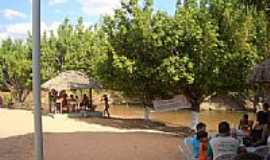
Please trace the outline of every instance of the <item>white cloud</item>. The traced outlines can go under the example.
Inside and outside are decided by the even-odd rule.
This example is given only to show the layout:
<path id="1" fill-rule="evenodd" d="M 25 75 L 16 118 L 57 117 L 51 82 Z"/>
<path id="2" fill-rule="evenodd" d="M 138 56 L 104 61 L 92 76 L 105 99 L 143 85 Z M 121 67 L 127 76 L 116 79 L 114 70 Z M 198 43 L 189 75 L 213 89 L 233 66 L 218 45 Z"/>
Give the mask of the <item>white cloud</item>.
<path id="1" fill-rule="evenodd" d="M 0 16 L 1 16 L 10 20 L 14 19 L 15 18 L 26 18 L 27 16 L 26 14 L 15 10 L 10 9 L 6 9 L 2 11 L 0 11 Z"/>
<path id="2" fill-rule="evenodd" d="M 27 37 L 27 33 L 30 32 L 31 34 L 32 26 L 31 22 L 27 22 L 25 23 L 20 23 L 9 25 L 2 27 L 0 25 L 0 41 L 9 38 L 14 39 L 18 39 L 25 40 Z M 48 33 L 51 31 L 53 31 L 55 34 L 57 30 L 59 25 L 62 23 L 60 22 L 54 21 L 56 22 L 49 23 L 41 22 L 41 33 L 42 35 L 45 31 Z M 88 27 L 93 24 L 90 22 L 84 22 L 85 27 Z M 48 35 L 49 37 L 49 34 Z"/>
<path id="3" fill-rule="evenodd" d="M 49 5 L 52 6 L 54 5 L 66 3 L 68 0 L 49 0 Z"/>
<path id="4" fill-rule="evenodd" d="M 27 37 L 27 33 L 30 32 L 31 34 L 32 26 L 31 22 L 27 22 L 25 23 L 19 23 L 6 26 L 1 28 L 0 33 L 0 41 L 4 39 L 10 38 L 13 39 L 18 39 L 25 40 Z M 41 22 L 41 34 L 46 31 L 56 31 L 60 23 L 61 22 L 54 22 L 50 24 L 46 24 L 45 22 Z"/>
<path id="5" fill-rule="evenodd" d="M 82 10 L 87 16 L 97 16 L 101 15 L 112 14 L 114 9 L 119 7 L 120 5 L 121 0 L 79 0 L 80 4 L 81 4 Z"/>

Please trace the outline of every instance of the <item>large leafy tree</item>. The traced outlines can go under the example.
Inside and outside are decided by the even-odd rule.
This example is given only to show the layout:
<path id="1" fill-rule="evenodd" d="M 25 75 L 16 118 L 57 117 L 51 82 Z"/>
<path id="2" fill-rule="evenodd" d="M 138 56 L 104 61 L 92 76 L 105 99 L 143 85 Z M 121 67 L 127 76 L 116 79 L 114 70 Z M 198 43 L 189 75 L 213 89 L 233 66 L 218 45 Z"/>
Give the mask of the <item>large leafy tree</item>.
<path id="1" fill-rule="evenodd" d="M 10 90 L 14 98 L 17 105 L 21 105 L 23 103 L 30 92 L 32 87 L 32 79 L 31 75 L 32 71 L 31 64 L 31 42 L 29 39 L 25 44 L 21 41 L 12 41 L 11 39 L 7 39 L 7 40 L 2 41 L 2 43 L 0 51 L 0 57 L 1 73 L 0 71 L 1 83 L 9 90 Z"/>
<path id="2" fill-rule="evenodd" d="M 115 15 L 111 17 L 105 17 L 103 23 L 103 28 L 106 33 L 109 42 L 113 50 L 108 51 L 108 58 L 104 65 L 109 77 L 106 78 L 113 88 L 120 90 L 129 95 L 135 95 L 140 97 L 144 102 L 146 104 L 155 97 L 166 96 L 169 85 L 160 78 L 160 68 L 164 58 L 168 57 L 168 53 L 167 49 L 163 43 L 167 39 L 165 31 L 166 29 L 168 31 L 172 29 L 170 24 L 173 18 L 168 17 L 165 13 L 161 12 L 154 13 L 152 6 L 153 2 L 149 0 L 145 2 L 144 6 L 141 8 L 138 3 L 138 0 L 132 0 L 130 1 L 122 2 L 122 8 L 115 11 Z"/>
<path id="3" fill-rule="evenodd" d="M 268 37 L 267 35 L 268 41 L 269 44 L 270 42 L 270 0 L 240 0 L 240 4 L 241 4 L 245 7 L 247 11 L 253 10 L 254 9 L 259 12 L 264 12 L 266 16 L 267 26 L 267 31 Z M 268 53 L 269 55 L 267 56 L 270 56 L 270 48 L 268 45 Z"/>
<path id="4" fill-rule="evenodd" d="M 242 92 L 247 86 L 245 82 L 250 69 L 258 60 L 264 56 L 256 46 L 261 41 L 263 46 L 265 44 L 265 34 L 263 27 L 256 23 L 256 15 L 252 14 L 244 14 L 243 10 L 237 8 L 236 1 L 201 1 L 200 6 L 196 1 L 189 0 L 183 5 L 178 7 L 175 16 L 169 16 L 165 13 L 160 11 L 154 12 L 152 6 L 152 0 L 145 0 L 144 6 L 140 7 L 137 0 L 130 0 L 122 3 L 121 9 L 115 11 L 113 16 L 104 18 L 103 27 L 112 48 L 107 64 L 110 71 L 110 80 L 114 82 L 113 86 L 129 94 L 141 96 L 147 103 L 155 98 L 166 97 L 175 94 L 183 93 L 188 97 L 193 106 L 193 109 L 198 111 L 200 105 L 205 98 L 214 94 L 233 92 Z"/>
<path id="5" fill-rule="evenodd" d="M 65 19 L 63 23 L 57 29 L 56 33 L 52 31 L 49 36 L 45 32 L 42 39 L 42 75 L 45 80 L 50 78 L 60 72 L 67 70 L 79 70 L 84 72 L 88 74 L 88 76 L 94 76 L 95 78 L 95 73 L 97 64 L 101 58 L 104 49 L 103 44 L 102 38 L 97 28 L 90 27 L 86 27 L 83 23 L 83 18 L 79 17 L 76 25 L 72 25 L 69 20 L 70 19 Z"/>

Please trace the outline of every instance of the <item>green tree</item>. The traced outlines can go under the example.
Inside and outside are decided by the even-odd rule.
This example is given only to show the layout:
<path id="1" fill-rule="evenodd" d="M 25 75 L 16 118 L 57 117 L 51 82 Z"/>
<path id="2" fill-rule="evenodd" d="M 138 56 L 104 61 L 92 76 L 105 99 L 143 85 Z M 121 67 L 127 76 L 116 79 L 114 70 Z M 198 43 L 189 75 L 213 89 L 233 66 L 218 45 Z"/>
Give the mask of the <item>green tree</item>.
<path id="1" fill-rule="evenodd" d="M 106 79 L 112 81 L 113 87 L 123 91 L 128 94 L 140 96 L 146 103 L 156 98 L 168 97 L 171 95 L 182 93 L 187 96 L 192 104 L 194 110 L 199 111 L 200 105 L 206 97 L 216 94 L 225 94 L 231 92 L 241 92 L 247 87 L 246 82 L 246 78 L 252 66 L 260 59 L 264 56 L 261 50 L 256 45 L 261 41 L 265 45 L 265 35 L 263 23 L 257 23 L 256 14 L 245 14 L 244 10 L 237 8 L 237 1 L 201 1 L 200 5 L 194 0 L 187 1 L 184 6 L 178 6 L 175 16 L 169 16 L 165 13 L 160 11 L 154 12 L 151 0 L 145 0 L 144 6 L 140 7 L 137 0 L 131 0 L 122 2 L 122 7 L 115 11 L 115 15 L 108 17 L 104 17 L 103 26 L 112 49 L 107 56 L 106 69 L 112 74 Z"/>
<path id="2" fill-rule="evenodd" d="M 25 100 L 29 94 L 31 90 L 32 86 L 32 79 L 31 75 L 32 71 L 31 64 L 31 53 L 32 55 L 31 48 L 31 44 L 29 40 L 24 44 L 22 41 L 12 41 L 11 39 L 7 39 L 7 40 L 2 41 L 2 43 L 0 51 L 0 60 L 1 70 L 0 75 L 1 79 L 1 83 L 10 90 L 16 103 L 20 106 Z"/>
<path id="3" fill-rule="evenodd" d="M 242 4 L 245 8 L 247 11 L 248 12 L 250 10 L 254 9 L 259 12 L 261 11 L 265 13 L 266 17 L 266 21 L 268 22 L 267 25 L 267 34 L 268 44 L 270 44 L 270 0 L 240 0 L 240 4 Z M 270 56 L 270 48 L 268 45 L 268 56 Z"/>
<path id="4" fill-rule="evenodd" d="M 55 34 L 52 30 L 49 36 L 47 36 L 47 33 L 44 33 L 42 39 L 42 71 L 43 79 L 46 80 L 65 70 L 79 70 L 84 72 L 91 76 L 96 77 L 96 68 L 97 64 L 102 57 L 103 49 L 104 51 L 103 38 L 98 28 L 90 27 L 86 27 L 83 23 L 83 18 L 79 17 L 76 25 L 72 25 L 67 17 L 62 24 L 58 28 Z"/>

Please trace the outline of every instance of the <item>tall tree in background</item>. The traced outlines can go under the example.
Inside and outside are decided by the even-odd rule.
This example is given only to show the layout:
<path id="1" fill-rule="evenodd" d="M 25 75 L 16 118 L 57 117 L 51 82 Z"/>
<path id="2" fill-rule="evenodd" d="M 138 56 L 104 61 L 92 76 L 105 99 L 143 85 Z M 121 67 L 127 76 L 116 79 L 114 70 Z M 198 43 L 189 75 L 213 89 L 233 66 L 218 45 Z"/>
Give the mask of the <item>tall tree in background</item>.
<path id="1" fill-rule="evenodd" d="M 267 35 L 269 45 L 270 43 L 270 0 L 240 0 L 241 1 L 239 2 L 245 6 L 247 10 L 254 9 L 255 9 L 259 12 L 264 12 L 266 15 L 266 21 L 268 22 L 267 25 L 267 31 L 268 37 Z M 268 56 L 270 56 L 270 44 L 268 47 Z"/>
<path id="2" fill-rule="evenodd" d="M 44 79 L 46 80 L 59 73 L 66 70 L 79 70 L 85 72 L 90 77 L 95 75 L 97 64 L 102 58 L 104 47 L 103 42 L 103 38 L 97 28 L 87 27 L 83 24 L 83 18 L 79 17 L 76 25 L 72 25 L 67 18 L 63 23 L 59 26 L 56 33 L 51 32 L 49 36 L 45 32 L 42 38 L 42 74 Z"/>
<path id="3" fill-rule="evenodd" d="M 32 86 L 32 80 L 31 75 L 32 71 L 31 64 L 31 41 L 29 38 L 25 44 L 21 41 L 13 41 L 10 39 L 8 39 L 3 41 L 0 50 L 0 62 L 1 70 L 0 75 L 1 79 L 1 83 L 11 92 L 12 96 L 15 100 L 15 102 L 17 106 L 21 106 L 29 94 L 31 90 Z"/>

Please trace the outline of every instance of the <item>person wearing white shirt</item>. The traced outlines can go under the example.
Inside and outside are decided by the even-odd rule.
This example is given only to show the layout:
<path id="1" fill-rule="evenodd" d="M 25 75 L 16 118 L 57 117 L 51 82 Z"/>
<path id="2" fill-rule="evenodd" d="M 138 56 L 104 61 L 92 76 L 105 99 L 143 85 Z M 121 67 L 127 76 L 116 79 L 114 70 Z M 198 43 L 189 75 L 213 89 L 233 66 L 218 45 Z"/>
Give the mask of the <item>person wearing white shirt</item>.
<path id="1" fill-rule="evenodd" d="M 210 140 L 210 153 L 212 153 L 212 156 L 213 160 L 214 160 L 218 157 L 224 155 L 232 155 L 232 156 L 237 154 L 237 150 L 239 146 L 239 142 L 235 138 L 231 137 L 230 132 L 230 124 L 224 121 L 219 124 L 218 129 L 219 134 L 215 137 Z"/>

